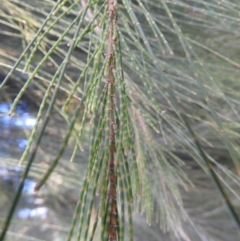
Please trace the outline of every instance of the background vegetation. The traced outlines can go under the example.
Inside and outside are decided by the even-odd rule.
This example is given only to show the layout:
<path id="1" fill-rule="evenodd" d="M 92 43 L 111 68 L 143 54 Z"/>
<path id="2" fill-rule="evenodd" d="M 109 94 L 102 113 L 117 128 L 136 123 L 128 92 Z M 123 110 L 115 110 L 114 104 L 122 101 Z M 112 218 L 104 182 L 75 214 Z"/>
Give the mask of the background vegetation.
<path id="1" fill-rule="evenodd" d="M 239 56 L 240 8 L 238 1 L 158 0 L 115 1 L 115 5 L 108 6 L 113 1 L 61 0 L 28 1 L 2 0 L 0 8 L 1 39 L 0 44 L 0 100 L 6 109 L 1 108 L 1 186 L 1 207 L 2 241 L 9 224 L 11 224 L 6 240 L 55 240 L 84 240 L 93 238 L 107 240 L 111 234 L 117 233 L 117 239 L 158 240 L 239 240 L 239 173 L 239 92 L 238 87 L 240 72 Z M 110 174 L 117 178 L 118 227 L 111 231 L 109 224 L 114 220 L 110 210 L 114 203 L 110 198 L 111 182 L 106 177 Z M 13 124 L 27 113 L 36 120 L 29 129 L 26 125 L 18 128 Z M 108 168 L 114 147 L 115 161 L 114 172 Z M 18 144 L 18 139 L 29 139 L 21 150 Z M 8 112 L 13 115 L 5 125 Z M 33 189 L 37 187 L 44 186 L 36 194 Z M 15 169 L 18 162 L 22 166 Z"/>

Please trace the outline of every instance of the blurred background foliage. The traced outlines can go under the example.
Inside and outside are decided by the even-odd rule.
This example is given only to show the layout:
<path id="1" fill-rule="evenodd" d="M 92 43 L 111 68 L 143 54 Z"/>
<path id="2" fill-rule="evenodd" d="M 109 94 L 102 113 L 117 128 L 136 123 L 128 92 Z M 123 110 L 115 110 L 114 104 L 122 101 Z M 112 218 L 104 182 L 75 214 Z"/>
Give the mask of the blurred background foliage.
<path id="1" fill-rule="evenodd" d="M 239 44 L 240 36 L 240 6 L 238 0 L 134 0 L 117 1 L 119 38 L 121 45 L 121 57 L 123 62 L 124 80 L 128 90 L 129 108 L 135 138 L 140 141 L 136 143 L 137 159 L 147 159 L 149 173 L 146 174 L 153 198 L 143 195 L 135 198 L 132 207 L 135 211 L 133 216 L 135 240 L 220 240 L 239 241 L 239 232 L 207 170 L 184 124 L 173 107 L 169 87 L 198 138 L 238 215 L 240 215 L 239 116 L 240 104 L 239 100 L 240 52 Z M 61 149 L 63 141 L 69 130 L 69 123 L 66 117 L 73 118 L 73 114 L 87 87 L 88 81 L 94 75 L 94 67 L 90 60 L 102 42 L 104 30 L 105 10 L 100 8 L 106 1 L 94 1 L 84 17 L 87 0 L 68 0 L 64 1 L 44 0 L 1 0 L 0 11 L 0 164 L 0 223 L 3 224 L 27 163 L 17 166 L 27 145 L 44 95 L 51 84 L 50 93 L 54 93 L 54 85 L 52 81 L 57 70 L 61 68 L 76 33 L 78 17 L 83 16 L 82 29 L 89 31 L 76 45 L 71 55 L 47 126 L 23 189 L 21 198 L 12 221 L 6 240 L 66 240 L 74 210 L 82 185 L 91 147 L 91 101 L 86 114 L 84 107 L 79 114 L 86 117 L 80 148 L 73 133 L 55 170 L 39 192 L 34 193 L 34 187 L 46 172 Z M 71 94 L 80 75 L 86 70 L 86 66 L 90 67 L 72 97 L 64 113 L 62 109 Z M 150 160 L 155 158 L 160 162 L 158 180 L 152 174 L 155 165 Z M 58 9 L 48 22 L 42 27 L 47 17 L 57 3 Z M 51 98 L 49 94 L 42 117 L 46 114 Z M 76 129 L 81 128 L 82 118 L 76 119 Z M 153 221 L 146 207 L 154 210 Z M 159 68 L 167 80 L 168 86 L 159 73 Z M 97 25 L 88 30 L 87 26 L 92 22 Z M 99 66 L 105 63 L 102 55 Z M 98 85 L 103 88 L 104 78 Z M 38 30 L 38 34 L 32 45 L 34 37 Z M 141 197 L 143 205 L 138 205 Z M 179 191 L 181 198 L 176 199 Z M 21 55 L 21 61 L 15 65 Z M 65 31 L 74 23 L 67 33 Z M 8 116 L 9 111 L 15 114 Z M 28 51 L 23 51 L 29 46 Z"/>

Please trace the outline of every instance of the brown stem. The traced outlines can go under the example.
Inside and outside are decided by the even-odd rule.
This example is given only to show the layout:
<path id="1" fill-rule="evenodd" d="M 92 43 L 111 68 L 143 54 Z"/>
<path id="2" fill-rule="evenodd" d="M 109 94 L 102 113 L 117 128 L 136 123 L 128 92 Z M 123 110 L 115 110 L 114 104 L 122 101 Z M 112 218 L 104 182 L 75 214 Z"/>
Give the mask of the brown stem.
<path id="1" fill-rule="evenodd" d="M 110 220 L 108 230 L 108 241 L 117 241 L 117 228 L 118 222 L 117 201 L 116 197 L 117 189 L 117 179 L 115 167 L 115 154 L 116 150 L 115 139 L 115 118 L 114 114 L 115 108 L 115 80 L 113 72 L 115 62 L 114 61 L 114 47 L 115 43 L 114 32 L 114 26 L 116 23 L 116 5 L 114 0 L 108 0 L 108 9 L 110 21 L 108 32 L 107 50 L 108 66 L 107 83 L 108 83 L 110 103 L 109 123 L 110 131 L 109 135 L 110 151 L 108 167 L 108 180 L 109 184 L 108 195 L 108 203 L 110 206 Z"/>

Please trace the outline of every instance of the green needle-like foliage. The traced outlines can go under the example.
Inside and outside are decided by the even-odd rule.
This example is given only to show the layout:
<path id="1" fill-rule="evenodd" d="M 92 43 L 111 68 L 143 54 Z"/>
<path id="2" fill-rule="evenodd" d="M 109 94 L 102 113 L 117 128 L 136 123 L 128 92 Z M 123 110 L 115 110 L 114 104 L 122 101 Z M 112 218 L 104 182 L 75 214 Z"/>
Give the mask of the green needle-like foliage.
<path id="1" fill-rule="evenodd" d="M 239 209 L 240 191 L 239 112 L 240 106 L 238 84 L 240 73 L 239 48 L 240 18 L 240 6 L 238 1 L 168 0 L 56 0 L 34 1 L 2 0 L 0 8 L 0 24 L 6 28 L 1 34 L 22 40 L 22 52 L 10 57 L 6 43 L 0 46 L 0 68 L 6 75 L 0 86 L 1 97 L 7 99 L 6 87 L 12 79 L 19 76 L 20 90 L 12 100 L 12 106 L 9 114 L 14 113 L 16 107 L 24 95 L 30 96 L 39 106 L 36 122 L 29 137 L 29 141 L 20 161 L 26 168 L 10 209 L 3 226 L 0 240 L 4 240 L 23 189 L 25 181 L 29 174 L 49 123 L 56 112 L 63 117 L 68 127 L 60 145 L 49 167 L 36 186 L 36 192 L 48 181 L 71 142 L 74 147 L 69 161 L 77 161 L 77 153 L 88 149 L 88 165 L 82 184 L 74 215 L 67 238 L 69 240 L 134 240 L 134 212 L 139 212 L 144 215 L 148 224 L 158 223 L 163 232 L 169 232 L 178 240 L 238 240 L 240 225 Z M 225 232 L 221 232 L 224 227 L 215 228 L 218 224 L 224 226 L 221 220 L 232 223 Z M 89 140 L 87 147 L 82 144 L 87 135 Z M 210 185 L 207 194 L 203 187 L 206 183 Z M 34 97 L 39 90 L 40 97 Z M 210 188 L 219 192 L 209 192 Z M 218 161 L 223 156 L 224 161 Z M 228 215 L 223 212 L 229 210 Z"/>

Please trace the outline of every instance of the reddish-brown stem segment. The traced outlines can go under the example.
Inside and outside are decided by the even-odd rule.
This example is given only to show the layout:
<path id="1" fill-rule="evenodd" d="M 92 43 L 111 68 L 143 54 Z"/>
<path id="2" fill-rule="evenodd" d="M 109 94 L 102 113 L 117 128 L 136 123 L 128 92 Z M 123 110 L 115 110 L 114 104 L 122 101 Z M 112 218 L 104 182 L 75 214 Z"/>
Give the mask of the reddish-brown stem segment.
<path id="1" fill-rule="evenodd" d="M 110 220 L 108 230 L 108 241 L 117 241 L 117 228 L 118 222 L 117 201 L 116 197 L 117 189 L 117 180 L 115 164 L 115 154 L 116 150 L 115 139 L 115 118 L 114 114 L 115 108 L 115 80 L 113 72 L 115 62 L 114 61 L 114 48 L 115 44 L 114 31 L 114 26 L 116 23 L 116 5 L 114 0 L 108 0 L 108 11 L 109 15 L 110 23 L 108 31 L 107 52 L 108 64 L 107 81 L 109 90 L 110 105 L 109 112 L 109 126 L 110 130 L 109 135 L 109 139 L 110 151 L 108 167 L 108 205 L 110 205 Z"/>

